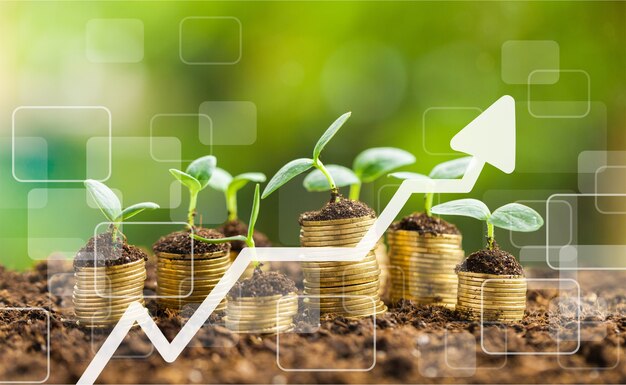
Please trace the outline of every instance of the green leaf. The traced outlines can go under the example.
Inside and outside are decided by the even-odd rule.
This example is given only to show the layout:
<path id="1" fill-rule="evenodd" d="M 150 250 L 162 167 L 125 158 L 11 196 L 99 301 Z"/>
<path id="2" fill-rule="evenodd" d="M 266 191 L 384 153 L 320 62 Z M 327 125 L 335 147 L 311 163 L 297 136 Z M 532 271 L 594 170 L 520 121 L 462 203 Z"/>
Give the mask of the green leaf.
<path id="1" fill-rule="evenodd" d="M 544 223 L 543 219 L 539 213 L 527 206 L 516 203 L 511 203 L 501 207 L 494 211 L 488 222 L 499 228 L 522 232 L 528 232 L 535 231 L 542 227 Z"/>
<path id="2" fill-rule="evenodd" d="M 160 208 L 158 204 L 151 202 L 143 202 L 132 205 L 128 207 L 122 211 L 120 217 L 116 218 L 122 221 L 130 218 L 136 215 L 145 210 L 152 210 Z"/>
<path id="3" fill-rule="evenodd" d="M 251 172 L 247 173 L 240 174 L 234 177 L 230 184 L 228 188 L 229 193 L 235 192 L 244 187 L 249 182 L 255 182 L 260 183 L 265 182 L 267 178 L 266 178 L 265 174 L 256 172 Z"/>
<path id="4" fill-rule="evenodd" d="M 361 183 L 361 182 L 354 172 L 348 168 L 337 165 L 326 165 L 326 168 L 331 175 L 337 187 L 342 187 Z M 319 169 L 315 169 L 306 176 L 303 182 L 303 186 L 309 191 L 327 191 L 331 189 L 327 178 Z"/>
<path id="5" fill-rule="evenodd" d="M 454 215 L 471 217 L 476 219 L 485 221 L 490 217 L 491 213 L 487 206 L 481 201 L 474 199 L 459 199 L 461 200 L 456 200 L 437 205 L 432 208 L 432 213 L 440 215 Z"/>
<path id="6" fill-rule="evenodd" d="M 441 163 L 433 168 L 429 175 L 430 178 L 435 179 L 455 179 L 463 176 L 465 173 L 470 162 L 473 157 L 464 157 L 453 160 Z"/>
<path id="7" fill-rule="evenodd" d="M 367 183 L 372 182 L 387 173 L 397 168 L 412 164 L 416 159 L 410 152 L 396 148 L 386 147 L 368 149 L 360 153 L 355 159 L 353 163 L 353 170 L 363 183 Z"/>
<path id="8" fill-rule="evenodd" d="M 418 179 L 427 179 L 429 180 L 432 179 L 425 175 L 417 173 L 409 172 L 397 172 L 387 175 L 390 177 L 403 180 Z"/>
<path id="9" fill-rule="evenodd" d="M 102 212 L 109 221 L 114 222 L 122 213 L 120 201 L 113 191 L 102 183 L 91 179 L 84 181 L 84 185 Z"/>
<path id="10" fill-rule="evenodd" d="M 192 192 L 197 192 L 201 190 L 203 185 L 199 182 L 196 178 L 182 171 L 175 169 L 169 169 L 170 173 Z"/>
<path id="11" fill-rule="evenodd" d="M 334 121 L 328 129 L 324 133 L 320 138 L 316 144 L 313 153 L 313 159 L 315 160 L 319 159 L 320 154 L 326 145 L 334 136 L 346 121 L 351 115 L 351 112 L 347 112 Z"/>
<path id="12" fill-rule="evenodd" d="M 277 189 L 296 176 L 308 170 L 312 167 L 314 162 L 312 159 L 305 158 L 301 158 L 292 161 L 283 166 L 272 178 L 268 183 L 263 191 L 262 198 L 264 199 Z"/>
<path id="13" fill-rule="evenodd" d="M 260 185 L 257 183 L 255 187 L 254 197 L 248 227 L 248 234 L 247 236 L 248 240 L 253 240 L 254 229 L 257 221 L 260 209 Z"/>
<path id="14" fill-rule="evenodd" d="M 226 192 L 233 178 L 230 173 L 220 168 L 216 167 L 208 183 L 209 186 L 214 189 L 219 191 Z"/>
<path id="15" fill-rule="evenodd" d="M 199 182 L 201 187 L 200 190 L 205 188 L 210 180 L 214 170 L 215 170 L 217 161 L 215 157 L 211 155 L 208 155 L 195 160 L 187 167 L 186 172 L 189 175 L 195 178 Z"/>

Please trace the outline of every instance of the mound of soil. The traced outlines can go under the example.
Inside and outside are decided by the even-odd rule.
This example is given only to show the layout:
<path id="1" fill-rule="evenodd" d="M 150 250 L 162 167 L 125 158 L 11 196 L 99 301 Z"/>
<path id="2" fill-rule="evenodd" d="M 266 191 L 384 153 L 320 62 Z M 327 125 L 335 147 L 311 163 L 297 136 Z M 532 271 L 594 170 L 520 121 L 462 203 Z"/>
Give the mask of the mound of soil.
<path id="1" fill-rule="evenodd" d="M 171 233 L 160 238 L 153 246 L 153 252 L 163 252 L 175 254 L 191 254 L 192 240 L 189 230 L 184 230 Z M 230 243 L 212 244 L 194 240 L 193 241 L 194 254 L 202 254 L 223 251 L 229 252 L 230 248 Z M 217 230 L 195 227 L 194 233 L 205 238 L 213 239 L 220 238 L 224 238 L 224 235 Z"/>
<path id="2" fill-rule="evenodd" d="M 524 275 L 523 267 L 521 265 L 513 255 L 501 249 L 495 245 L 493 250 L 485 249 L 477 251 L 469 255 L 462 263 L 457 266 L 456 271 L 503 275 Z"/>
<path id="3" fill-rule="evenodd" d="M 399 230 L 416 231 L 421 235 L 426 234 L 439 235 L 443 234 L 460 235 L 460 232 L 456 226 L 438 217 L 430 216 L 426 215 L 426 213 L 414 213 L 392 224 L 390 227 L 394 230 Z"/>
<path id="4" fill-rule="evenodd" d="M 247 235 L 248 229 L 248 225 L 244 223 L 239 220 L 232 220 L 234 221 L 229 221 L 222 225 L 216 230 L 222 233 L 227 237 L 235 236 L 240 235 Z M 255 230 L 253 236 L 255 247 L 271 247 L 272 244 L 268 237 L 263 233 L 259 231 Z M 246 247 L 245 242 L 241 241 L 237 241 L 233 242 L 230 242 L 231 246 L 231 250 L 239 251 Z"/>
<path id="5" fill-rule="evenodd" d="M 339 195 L 339 198 L 336 202 L 334 199 L 327 203 L 319 210 L 306 212 L 300 215 L 299 222 L 301 224 L 305 221 L 320 221 L 340 219 L 366 217 L 375 218 L 376 214 L 374 210 L 362 202 L 345 198 Z"/>
<path id="6" fill-rule="evenodd" d="M 298 292 L 294 282 L 283 274 L 278 272 L 265 272 L 261 270 L 259 265 L 254 271 L 252 276 L 236 283 L 228 294 L 233 298 L 246 297 L 255 297 L 270 296 L 280 294 L 284 295 L 293 292 Z"/>
<path id="7" fill-rule="evenodd" d="M 141 259 L 148 260 L 147 254 L 140 249 L 119 239 L 113 242 L 112 235 L 109 231 L 91 238 L 77 253 L 74 259 L 74 268 L 85 267 L 92 267 L 95 265 L 99 267 L 121 265 L 133 262 Z M 94 255 L 94 248 L 97 248 L 97 255 Z"/>

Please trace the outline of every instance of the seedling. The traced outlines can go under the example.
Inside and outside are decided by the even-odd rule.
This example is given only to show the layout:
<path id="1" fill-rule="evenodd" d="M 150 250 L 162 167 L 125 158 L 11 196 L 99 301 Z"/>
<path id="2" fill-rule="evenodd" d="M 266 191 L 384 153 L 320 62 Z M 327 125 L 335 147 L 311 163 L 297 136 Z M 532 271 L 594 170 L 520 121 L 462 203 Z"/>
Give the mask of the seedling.
<path id="1" fill-rule="evenodd" d="M 285 165 L 274 175 L 265 188 L 262 195 L 263 199 L 267 197 L 273 192 L 282 186 L 294 177 L 307 171 L 312 168 L 319 170 L 326 179 L 331 193 L 331 201 L 337 201 L 339 197 L 338 187 L 333 177 L 327 168 L 320 159 L 320 155 L 323 149 L 334 136 L 350 116 L 351 112 L 347 112 L 334 121 L 328 129 L 323 134 L 314 147 L 312 159 L 306 158 L 301 158 L 291 161 Z"/>
<path id="2" fill-rule="evenodd" d="M 513 231 L 524 232 L 530 232 L 535 231 L 542 227 L 544 223 L 543 219 L 539 213 L 527 206 L 516 203 L 510 203 L 500 207 L 491 213 L 488 207 L 481 201 L 474 199 L 461 199 L 443 203 L 432 208 L 432 212 L 439 215 L 456 215 L 470 217 L 487 222 L 487 237 L 489 250 L 493 250 L 495 242 L 494 233 L 494 228 L 496 227 Z"/>
<path id="3" fill-rule="evenodd" d="M 193 228 L 195 224 L 196 209 L 198 193 L 206 187 L 216 167 L 217 160 L 214 156 L 208 155 L 195 160 L 186 168 L 185 172 L 173 168 L 169 170 L 171 174 L 185 186 L 188 188 L 190 195 L 188 214 L 188 227 Z"/>
<path id="4" fill-rule="evenodd" d="M 403 180 L 414 179 L 425 179 L 429 180 L 436 179 L 455 179 L 464 175 L 470 162 L 473 157 L 465 157 L 441 163 L 435 166 L 431 171 L 428 176 L 422 174 L 410 172 L 396 172 L 388 175 L 392 177 Z M 430 192 L 425 194 L 424 201 L 424 210 L 427 216 L 432 216 L 432 208 L 434 193 Z"/>
<path id="5" fill-rule="evenodd" d="M 158 209 L 160 206 L 152 202 L 144 202 L 135 204 L 130 206 L 123 210 L 120 201 L 112 190 L 102 183 L 94 180 L 87 180 L 83 183 L 97 205 L 104 215 L 111 223 L 110 227 L 112 235 L 112 239 L 114 246 L 120 233 L 119 228 L 120 224 L 125 220 L 134 216 L 145 210 L 151 210 Z"/>
<path id="6" fill-rule="evenodd" d="M 223 192 L 225 196 L 226 203 L 228 214 L 228 220 L 233 221 L 238 220 L 237 201 L 237 192 L 251 182 L 261 183 L 266 181 L 266 177 L 264 173 L 254 172 L 243 173 L 233 177 L 230 173 L 220 168 L 215 168 L 215 169 L 209 181 L 209 186 L 216 190 Z"/>
<path id="7" fill-rule="evenodd" d="M 415 162 L 415 157 L 408 152 L 397 148 L 387 147 L 381 147 L 379 148 L 371 148 L 364 151 L 357 155 L 353 162 L 352 169 L 337 165 L 327 165 L 326 167 L 338 187 L 350 186 L 349 198 L 353 200 L 359 200 L 361 187 L 363 183 L 368 183 L 372 182 L 395 169 L 411 164 Z M 327 191 L 331 188 L 327 179 L 321 171 L 316 169 L 310 172 L 304 180 L 303 185 L 309 191 Z"/>

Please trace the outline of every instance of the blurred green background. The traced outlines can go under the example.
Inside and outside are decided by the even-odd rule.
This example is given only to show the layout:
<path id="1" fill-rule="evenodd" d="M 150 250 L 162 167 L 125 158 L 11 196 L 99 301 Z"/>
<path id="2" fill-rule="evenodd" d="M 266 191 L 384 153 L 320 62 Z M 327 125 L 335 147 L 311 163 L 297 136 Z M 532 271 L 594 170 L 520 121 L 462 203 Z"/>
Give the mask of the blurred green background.
<path id="1" fill-rule="evenodd" d="M 503 94 L 511 94 L 517 101 L 517 170 L 509 176 L 488 165 L 471 195 L 494 207 L 508 201 L 525 200 L 545 214 L 545 200 L 556 191 L 578 192 L 578 156 L 583 151 L 621 150 L 626 145 L 624 134 L 626 91 L 626 5 L 622 2 L 60 2 L 19 2 L 0 2 L 0 232 L 0 263 L 11 268 L 24 268 L 45 257 L 70 258 L 103 219 L 78 182 L 51 183 L 44 180 L 100 178 L 119 192 L 125 205 L 153 199 L 164 208 L 133 219 L 158 222 L 184 221 L 187 197 L 166 170 L 186 166 L 189 160 L 211 153 L 218 157 L 218 165 L 233 173 L 261 170 L 269 176 L 290 159 L 309 156 L 318 137 L 339 114 L 352 110 L 352 117 L 323 153 L 324 162 L 350 166 L 356 154 L 372 146 L 397 146 L 415 154 L 418 162 L 405 170 L 427 173 L 433 165 L 459 156 L 448 147 L 450 137 Z M 327 195 L 306 193 L 299 178 L 263 202 L 259 228 L 278 244 L 297 245 L 297 216 L 302 211 L 318 208 L 327 200 Z M 204 224 L 212 227 L 227 219 L 222 194 L 207 190 L 201 192 L 199 207 Z M 384 178 L 363 188 L 362 199 L 380 211 L 397 188 L 397 182 Z M 146 247 L 178 225 L 138 224 L 127 230 L 130 242 Z M 467 252 L 482 246 L 482 226 L 476 221 L 454 218 L 465 234 L 464 245 Z M 545 230 L 513 242 L 502 230 L 496 234 L 503 246 L 518 254 L 520 246 L 545 244 Z M 608 236 L 602 225 L 612 219 L 583 219 L 585 239 L 600 241 Z M 253 189 L 249 187 L 239 193 L 241 217 L 247 218 Z M 35 110 L 19 106 L 105 106 L 97 109 L 71 110 Z M 402 214 L 421 209 L 421 196 L 414 196 Z M 533 69 L 546 70 L 535 81 L 548 84 L 527 84 Z M 108 111 L 111 115 L 111 155 L 109 164 Z M 436 199 L 458 198 L 447 194 Z"/>

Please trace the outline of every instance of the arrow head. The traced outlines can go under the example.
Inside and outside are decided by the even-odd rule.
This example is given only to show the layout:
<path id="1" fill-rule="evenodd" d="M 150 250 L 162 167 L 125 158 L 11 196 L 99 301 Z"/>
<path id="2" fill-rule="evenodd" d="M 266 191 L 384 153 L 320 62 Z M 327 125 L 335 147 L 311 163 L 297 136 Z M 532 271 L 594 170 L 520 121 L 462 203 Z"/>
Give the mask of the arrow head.
<path id="1" fill-rule="evenodd" d="M 505 173 L 512 173 L 515 168 L 515 150 L 516 146 L 515 123 L 515 102 L 512 96 L 506 95 L 500 98 L 453 137 L 450 143 L 452 149 L 472 155 L 480 160 L 491 164 Z"/>

